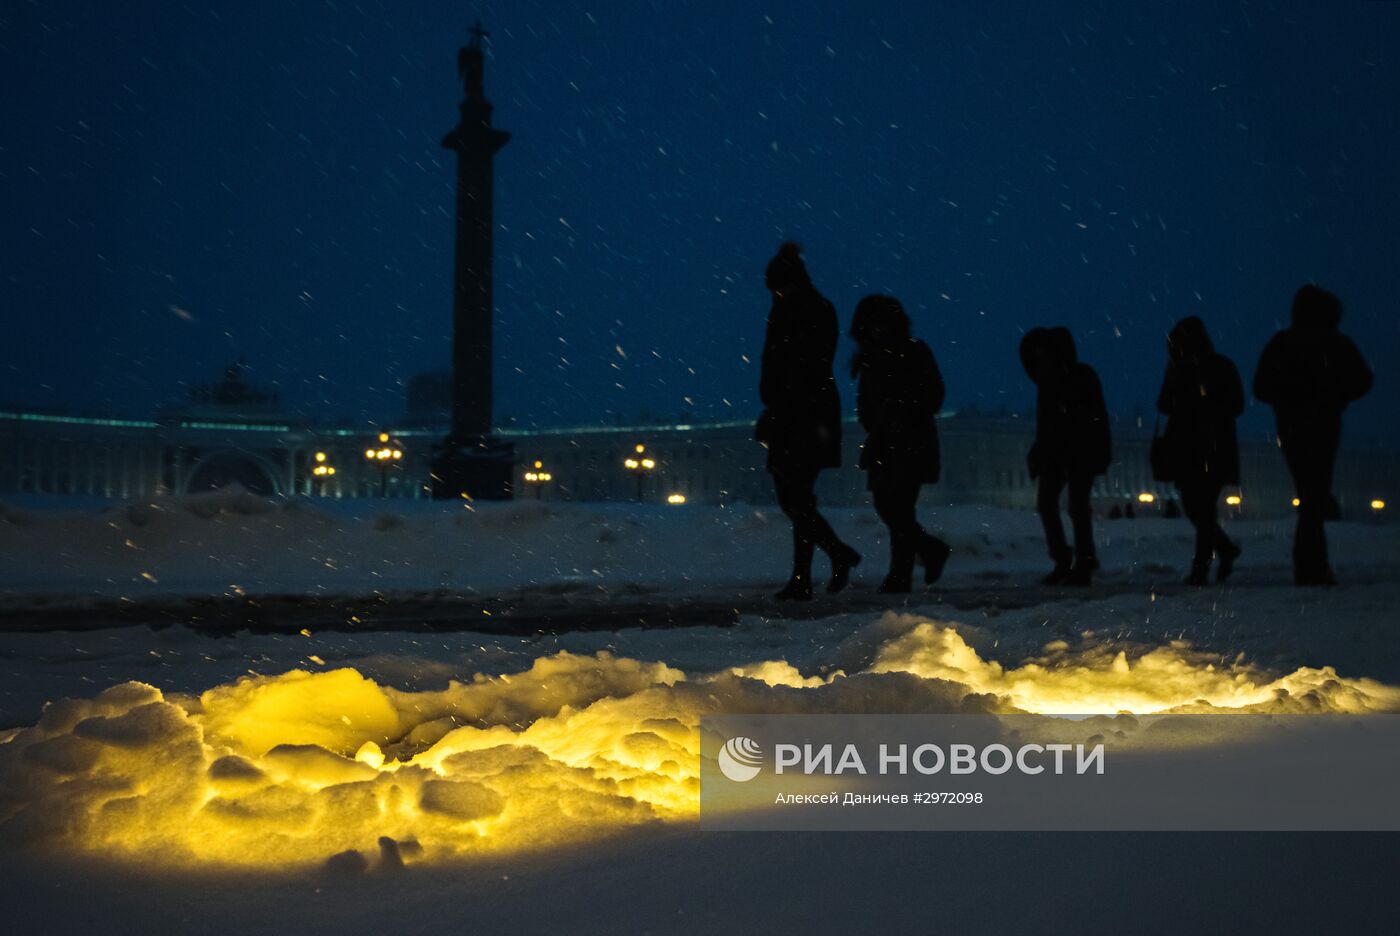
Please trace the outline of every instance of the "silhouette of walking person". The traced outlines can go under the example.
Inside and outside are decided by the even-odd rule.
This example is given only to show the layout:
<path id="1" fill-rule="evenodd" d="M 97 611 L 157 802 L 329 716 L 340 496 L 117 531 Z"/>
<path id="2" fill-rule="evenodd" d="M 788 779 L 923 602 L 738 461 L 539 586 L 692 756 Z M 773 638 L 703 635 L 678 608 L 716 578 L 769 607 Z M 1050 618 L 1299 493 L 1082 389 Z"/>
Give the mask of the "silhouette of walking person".
<path id="1" fill-rule="evenodd" d="M 860 554 L 840 539 L 817 509 L 815 483 L 820 470 L 841 465 L 841 410 L 832 365 L 840 332 L 834 307 L 814 288 L 797 244 L 783 243 L 766 268 L 765 281 L 772 297 L 761 364 L 760 395 L 765 408 L 758 421 L 754 436 L 768 447 L 767 466 L 773 477 L 779 506 L 791 521 L 793 532 L 793 568 L 790 580 L 776 596 L 779 600 L 807 600 L 811 598 L 811 565 L 816 547 L 827 553 L 833 569 L 827 592 L 840 592 L 848 582 L 850 571 L 860 560 Z"/>
<path id="2" fill-rule="evenodd" d="M 1213 556 L 1218 557 L 1217 581 L 1227 580 L 1241 551 L 1218 524 L 1217 507 L 1224 486 L 1239 484 L 1240 460 L 1235 421 L 1244 410 L 1243 392 L 1237 369 L 1229 359 L 1216 352 L 1201 318 L 1193 316 L 1178 321 L 1168 337 L 1168 362 L 1156 408 L 1169 418 L 1162 438 L 1167 448 L 1168 474 L 1181 493 L 1182 510 L 1195 528 L 1195 549 L 1188 584 L 1205 585 Z"/>
<path id="3" fill-rule="evenodd" d="M 1047 584 L 1088 585 L 1098 565 L 1093 539 L 1090 495 L 1094 477 L 1106 472 L 1112 456 L 1108 417 L 1099 379 L 1092 368 L 1078 360 L 1072 335 L 1066 327 L 1034 328 L 1021 341 L 1020 354 L 1025 371 L 1037 387 L 1037 417 L 1035 438 L 1027 457 L 1028 474 L 1038 482 L 1037 504 L 1054 569 L 1042 580 Z M 1073 550 L 1067 542 L 1060 513 L 1060 496 L 1068 487 L 1068 509 L 1074 532 Z"/>
<path id="4" fill-rule="evenodd" d="M 934 356 L 927 344 L 911 335 L 910 320 L 898 300 L 890 296 L 870 295 L 859 301 L 849 332 L 859 347 L 851 363 L 852 376 L 858 378 L 857 414 L 867 434 L 860 459 L 877 514 L 889 529 L 891 555 L 889 572 L 878 590 L 883 593 L 909 593 L 916 556 L 924 563 L 926 584 L 939 579 L 951 550 L 946 542 L 925 532 L 917 521 L 916 506 L 921 485 L 940 480 L 940 450 L 935 418 L 945 399 L 945 386 Z"/>
<path id="5" fill-rule="evenodd" d="M 1276 333 L 1262 352 L 1254 380 L 1254 396 L 1275 409 L 1278 441 L 1294 480 L 1298 505 L 1293 557 L 1295 585 L 1336 585 L 1336 579 L 1329 562 L 1324 526 L 1331 503 L 1334 464 L 1340 440 L 1343 412 L 1348 404 L 1369 393 L 1375 377 L 1354 342 L 1338 330 L 1344 309 L 1339 297 L 1311 283 L 1298 289 L 1292 304 L 1290 327 Z"/>

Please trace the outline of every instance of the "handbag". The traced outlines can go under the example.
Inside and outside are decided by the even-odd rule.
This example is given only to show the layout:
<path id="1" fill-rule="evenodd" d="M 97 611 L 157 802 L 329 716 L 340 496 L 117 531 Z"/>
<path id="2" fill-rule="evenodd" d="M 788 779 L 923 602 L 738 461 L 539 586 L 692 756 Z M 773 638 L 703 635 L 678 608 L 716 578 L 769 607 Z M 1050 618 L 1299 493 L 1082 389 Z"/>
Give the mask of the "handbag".
<path id="1" fill-rule="evenodd" d="M 1149 462 L 1153 480 L 1160 482 L 1171 482 L 1175 480 L 1177 464 L 1177 455 L 1176 448 L 1171 437 L 1160 430 L 1160 415 L 1154 423 L 1154 428 L 1149 450 Z"/>

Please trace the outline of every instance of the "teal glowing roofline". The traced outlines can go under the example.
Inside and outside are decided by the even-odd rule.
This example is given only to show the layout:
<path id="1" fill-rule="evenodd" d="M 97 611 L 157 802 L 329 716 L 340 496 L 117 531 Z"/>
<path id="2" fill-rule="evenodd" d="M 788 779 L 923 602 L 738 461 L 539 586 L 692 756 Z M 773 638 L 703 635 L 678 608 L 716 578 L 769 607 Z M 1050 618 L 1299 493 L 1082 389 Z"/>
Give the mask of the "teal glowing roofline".
<path id="1" fill-rule="evenodd" d="M 303 431 L 316 436 L 362 437 L 384 432 L 403 438 L 440 438 L 446 433 L 446 427 L 397 429 L 368 426 L 361 428 L 323 427 L 294 427 L 286 424 L 227 422 L 208 420 L 183 420 L 173 424 L 163 424 L 158 421 L 9 411 L 0 411 L 0 421 L 11 421 L 156 430 L 167 426 L 184 429 L 283 433 Z M 555 428 L 497 428 L 497 435 L 509 438 L 568 435 L 610 435 L 685 432 L 747 428 L 753 426 L 754 418 L 619 426 L 570 426 Z M 941 419 L 957 414 L 951 411 L 938 414 Z M 846 416 L 843 422 L 856 423 L 855 416 Z"/>
<path id="2" fill-rule="evenodd" d="M 83 425 L 110 427 L 154 429 L 159 427 L 155 421 L 98 417 L 88 417 L 7 411 L 0 411 L 0 420 Z"/>

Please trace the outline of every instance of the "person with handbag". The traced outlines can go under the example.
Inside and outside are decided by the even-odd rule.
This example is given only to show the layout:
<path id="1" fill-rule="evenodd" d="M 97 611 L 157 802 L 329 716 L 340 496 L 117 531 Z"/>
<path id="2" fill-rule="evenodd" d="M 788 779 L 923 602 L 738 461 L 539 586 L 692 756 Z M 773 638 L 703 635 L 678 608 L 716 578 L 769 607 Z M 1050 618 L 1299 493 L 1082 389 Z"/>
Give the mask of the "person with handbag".
<path id="1" fill-rule="evenodd" d="M 1227 537 L 1217 518 L 1218 502 L 1224 487 L 1240 484 L 1240 459 L 1235 423 L 1245 407 L 1242 386 L 1235 364 L 1215 350 L 1203 321 L 1194 315 L 1177 322 L 1168 336 L 1168 364 L 1157 402 L 1157 411 L 1168 418 L 1164 432 L 1153 439 L 1152 462 L 1154 478 L 1174 483 L 1181 494 L 1182 511 L 1195 528 L 1195 549 L 1187 584 L 1205 585 L 1213 558 L 1218 559 L 1217 582 L 1227 581 L 1242 549 Z"/>
<path id="2" fill-rule="evenodd" d="M 1089 585 L 1098 564 L 1093 537 L 1090 496 L 1094 478 L 1106 472 L 1112 459 L 1109 420 L 1099 379 L 1093 369 L 1079 360 L 1071 332 L 1065 327 L 1034 328 L 1021 340 L 1020 356 L 1027 374 L 1037 387 L 1036 434 L 1026 460 L 1029 476 L 1037 481 L 1037 506 L 1054 566 L 1043 582 L 1048 585 Z M 1060 511 L 1060 497 L 1068 488 L 1068 509 L 1074 532 L 1073 548 L 1067 543 Z"/>
<path id="3" fill-rule="evenodd" d="M 868 435 L 861 449 L 860 468 L 865 471 L 875 510 L 890 531 L 890 570 L 878 590 L 883 593 L 909 593 L 916 556 L 924 563 L 926 585 L 938 580 L 952 550 L 946 542 L 927 533 L 918 522 L 916 508 L 921 485 L 938 482 L 941 468 L 936 416 L 945 399 L 945 386 L 934 355 L 926 343 L 912 336 L 909 318 L 898 299 L 880 294 L 863 297 L 856 309 L 849 333 L 859 347 L 851 362 L 851 376 L 858 378 L 857 415 Z"/>
<path id="4" fill-rule="evenodd" d="M 779 600 L 811 600 L 811 564 L 818 547 L 830 558 L 833 573 L 826 590 L 834 594 L 846 586 L 851 570 L 860 562 L 861 554 L 842 541 L 818 510 L 814 485 L 822 469 L 839 467 L 841 460 L 841 407 L 832 368 L 840 331 L 834 306 L 813 287 L 798 245 L 784 242 L 766 268 L 765 283 L 772 297 L 761 361 L 760 394 L 764 409 L 755 428 L 755 438 L 767 447 L 767 467 L 773 477 L 778 504 L 793 525 L 793 570 L 789 581 L 776 596 Z"/>

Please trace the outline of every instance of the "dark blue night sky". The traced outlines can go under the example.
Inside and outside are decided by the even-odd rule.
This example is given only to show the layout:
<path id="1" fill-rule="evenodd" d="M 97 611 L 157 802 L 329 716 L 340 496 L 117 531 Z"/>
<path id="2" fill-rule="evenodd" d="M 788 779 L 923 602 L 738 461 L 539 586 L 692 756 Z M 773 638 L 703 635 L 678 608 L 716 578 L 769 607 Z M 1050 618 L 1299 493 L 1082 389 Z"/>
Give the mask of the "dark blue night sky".
<path id="1" fill-rule="evenodd" d="M 875 290 L 901 296 L 944 366 L 951 405 L 1025 410 L 1033 396 L 1015 355 L 1021 332 L 1037 323 L 1071 325 L 1120 417 L 1151 405 L 1164 363 L 1164 334 L 1176 317 L 1199 312 L 1247 378 L 1297 286 L 1310 278 L 1338 292 L 1349 306 L 1345 323 L 1378 370 L 1377 390 L 1352 413 L 1352 432 L 1395 439 L 1400 285 L 1400 3 L 900 3 L 420 3 L 340 2 L 56 3 L 15 1 L 0 16 L 0 205 L 0 303 L 6 322 L 0 402 L 144 416 L 240 355 L 294 407 L 317 418 L 393 419 L 413 373 L 447 366 L 450 323 L 452 166 L 439 141 L 457 118 L 456 51 L 478 14 L 494 37 L 486 81 L 499 126 L 515 135 L 497 161 L 498 418 L 550 426 L 666 416 L 749 417 L 756 411 L 757 360 L 767 306 L 761 271 L 780 239 L 802 241 L 815 280 L 847 321 L 858 297 Z M 1271 424 L 1255 406 L 1246 426 L 1262 432 Z"/>

